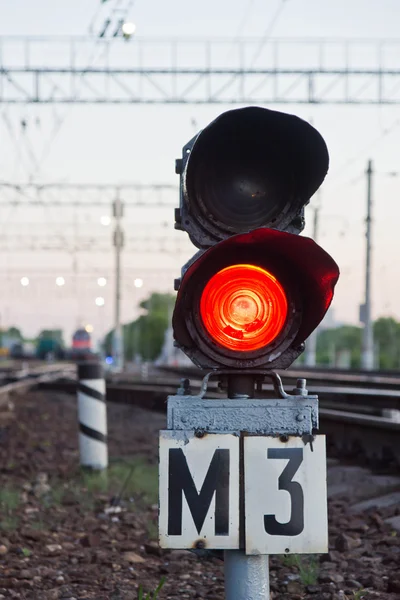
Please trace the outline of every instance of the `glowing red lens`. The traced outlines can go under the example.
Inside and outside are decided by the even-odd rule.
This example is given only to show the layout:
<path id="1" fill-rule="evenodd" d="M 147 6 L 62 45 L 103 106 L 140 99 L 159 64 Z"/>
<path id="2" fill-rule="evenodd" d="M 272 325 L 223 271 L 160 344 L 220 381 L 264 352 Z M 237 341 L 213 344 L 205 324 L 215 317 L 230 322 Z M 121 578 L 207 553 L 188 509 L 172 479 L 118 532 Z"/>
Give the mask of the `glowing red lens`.
<path id="1" fill-rule="evenodd" d="M 268 345 L 277 337 L 284 327 L 288 311 L 286 295 L 281 285 L 273 275 L 266 270 L 254 265 L 238 264 L 223 269 L 214 275 L 204 288 L 200 303 L 200 312 L 202 321 L 206 330 L 216 343 L 223 347 L 236 351 L 252 351 L 260 349 Z"/>

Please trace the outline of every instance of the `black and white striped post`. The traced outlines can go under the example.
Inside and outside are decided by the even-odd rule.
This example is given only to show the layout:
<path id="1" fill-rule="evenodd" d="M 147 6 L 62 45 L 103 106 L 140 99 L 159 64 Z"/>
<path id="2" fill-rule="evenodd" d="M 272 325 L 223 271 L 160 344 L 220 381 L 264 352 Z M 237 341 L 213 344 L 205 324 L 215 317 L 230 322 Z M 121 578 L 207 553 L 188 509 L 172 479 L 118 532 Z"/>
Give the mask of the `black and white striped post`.
<path id="1" fill-rule="evenodd" d="M 82 466 L 100 470 L 108 467 L 107 428 L 106 389 L 104 375 L 102 365 L 98 362 L 82 362 L 78 364 L 78 384 L 77 388 L 78 404 L 79 435 L 80 455 L 80 463 Z"/>

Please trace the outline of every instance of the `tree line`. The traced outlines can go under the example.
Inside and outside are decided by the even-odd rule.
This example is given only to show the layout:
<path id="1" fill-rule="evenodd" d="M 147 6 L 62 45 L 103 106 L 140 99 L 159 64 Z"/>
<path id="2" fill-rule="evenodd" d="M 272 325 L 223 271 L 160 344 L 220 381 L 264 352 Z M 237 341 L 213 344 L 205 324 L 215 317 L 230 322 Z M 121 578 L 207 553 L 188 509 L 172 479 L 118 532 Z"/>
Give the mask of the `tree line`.
<path id="1" fill-rule="evenodd" d="M 136 319 L 123 325 L 124 345 L 124 351 L 127 362 L 138 359 L 151 361 L 159 358 L 164 342 L 166 329 L 170 326 L 175 302 L 175 296 L 171 294 L 153 293 L 145 300 L 140 303 L 141 315 Z M 350 325 L 344 325 L 333 329 L 325 329 L 317 331 L 317 342 L 316 355 L 317 365 L 330 367 L 339 366 L 357 369 L 361 367 L 362 327 Z M 391 317 L 381 317 L 373 323 L 376 368 L 387 370 L 400 370 L 400 323 Z M 104 342 L 104 350 L 108 355 L 112 354 L 112 330 L 106 336 Z M 14 327 L 2 333 L 22 341 L 23 337 L 18 328 Z M 304 354 L 296 361 L 299 365 L 304 363 Z M 40 337 L 49 332 L 42 332 Z"/>
<path id="2" fill-rule="evenodd" d="M 143 314 L 133 321 L 123 326 L 125 356 L 128 361 L 140 357 L 144 360 L 154 360 L 159 357 L 164 342 L 165 332 L 171 321 L 175 299 L 175 295 L 154 293 L 149 298 L 143 301 L 140 305 Z M 317 364 L 323 366 L 344 366 L 356 369 L 361 367 L 362 327 L 350 325 L 345 325 L 332 329 L 325 329 L 317 332 Z M 373 325 L 376 364 L 376 368 L 400 370 L 400 323 L 391 317 L 383 317 L 376 320 Z M 106 335 L 105 346 L 107 353 L 112 354 L 112 331 Z M 304 353 L 298 363 L 304 362 Z"/>
<path id="3" fill-rule="evenodd" d="M 143 301 L 139 304 L 142 314 L 135 320 L 123 325 L 124 355 L 127 361 L 138 359 L 149 361 L 155 360 L 159 357 L 164 341 L 165 333 L 167 328 L 171 322 L 173 309 L 175 302 L 175 296 L 171 294 L 152 293 L 149 298 Z M 112 355 L 112 341 L 113 331 L 109 331 L 105 338 L 104 349 L 108 355 Z"/>
<path id="4" fill-rule="evenodd" d="M 345 366 L 340 364 L 340 357 L 344 358 L 350 368 L 361 368 L 362 328 L 357 326 L 345 325 L 334 329 L 320 330 L 317 335 L 317 364 L 323 366 Z M 400 370 L 400 323 L 391 317 L 381 317 L 373 323 L 375 358 L 375 367 L 385 370 Z"/>

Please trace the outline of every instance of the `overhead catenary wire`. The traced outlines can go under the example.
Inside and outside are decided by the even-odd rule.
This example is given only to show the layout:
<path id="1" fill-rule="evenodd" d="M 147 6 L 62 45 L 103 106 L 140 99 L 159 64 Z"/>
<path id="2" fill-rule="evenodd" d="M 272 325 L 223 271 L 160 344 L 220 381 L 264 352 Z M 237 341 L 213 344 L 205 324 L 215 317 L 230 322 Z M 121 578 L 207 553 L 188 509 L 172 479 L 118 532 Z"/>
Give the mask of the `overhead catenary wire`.
<path id="1" fill-rule="evenodd" d="M 41 206 L 45 204 L 59 207 L 70 208 L 75 206 L 98 207 L 104 206 L 111 207 L 112 197 L 118 189 L 124 193 L 124 204 L 128 206 L 136 206 L 144 208 L 154 208 L 155 206 L 168 209 L 175 203 L 175 195 L 178 189 L 174 184 L 144 184 L 130 183 L 120 184 L 116 183 L 110 184 L 60 183 L 20 183 L 0 181 L 0 190 L 14 191 L 15 196 L 7 204 L 31 206 Z M 62 198 L 62 194 L 67 193 L 68 201 L 55 199 L 50 193 L 58 192 L 58 198 Z M 174 197 L 163 199 L 162 192 L 172 192 Z M 142 198 L 143 191 L 152 193 L 148 198 Z M 72 196 L 73 191 L 79 196 L 75 200 Z M 45 195 L 50 194 L 50 199 Z"/>
<path id="2" fill-rule="evenodd" d="M 250 68 L 253 68 L 259 57 L 262 51 L 265 44 L 271 36 L 272 33 L 284 8 L 285 4 L 288 0 L 281 0 L 276 10 L 268 24 L 266 29 L 257 47 L 252 59 L 250 63 Z"/>
<path id="3" fill-rule="evenodd" d="M 250 17 L 252 10 L 254 6 L 254 0 L 248 0 L 244 13 L 239 23 L 236 33 L 234 37 L 233 43 L 237 41 L 242 34 L 243 36 L 243 31 L 245 28 L 247 24 L 247 22 Z"/>
<path id="4" fill-rule="evenodd" d="M 30 182 L 40 171 L 44 161 L 50 153 L 51 148 L 56 138 L 65 118 L 60 117 L 55 112 L 55 123 L 49 137 L 49 139 L 45 145 L 39 158 L 36 157 L 34 150 L 30 147 L 28 151 L 34 165 L 34 169 L 30 170 L 24 165 L 27 172 L 27 178 Z M 12 129 L 12 127 L 5 110 L 5 108 L 2 113 L 2 118 L 13 141 L 16 146 L 16 150 L 17 154 L 16 163 L 24 164 L 17 159 L 21 159 L 21 144 L 18 143 Z M 96 8 L 95 15 L 99 12 Z M 89 68 L 93 65 L 89 65 Z"/>
<path id="5" fill-rule="evenodd" d="M 59 134 L 66 119 L 72 110 L 72 105 L 64 114 L 63 116 L 56 115 L 56 119 L 48 140 L 44 148 L 34 171 L 30 176 L 31 179 L 39 174 L 43 164 L 49 155 L 52 147 Z M 74 100 L 79 99 L 82 88 L 83 79 L 88 70 L 91 69 L 107 50 L 109 45 L 113 38 L 108 38 L 106 39 L 97 37 L 92 53 L 88 60 L 87 67 L 80 73 L 77 84 L 77 91 L 74 97 Z M 136 0 L 129 0 L 128 4 L 124 11 L 124 15 L 126 16 Z M 99 42 L 102 46 L 100 54 L 97 57 L 96 54 Z M 117 6 L 120 4 L 121 0 L 117 0 Z M 99 12 L 96 10 L 95 15 Z"/>
<path id="6" fill-rule="evenodd" d="M 332 183 L 332 179 L 335 182 L 337 178 L 349 168 L 358 162 L 365 160 L 365 155 L 376 149 L 377 145 L 394 132 L 400 124 L 400 118 L 398 118 L 388 127 L 384 128 L 384 130 L 368 144 L 363 146 L 362 150 L 342 164 L 340 167 L 329 176 L 329 182 Z M 344 182 L 339 184 L 331 191 L 335 191 L 345 185 L 353 185 L 362 179 L 364 175 L 360 174 L 355 177 L 354 176 Z"/>
<path id="7" fill-rule="evenodd" d="M 231 43 L 231 50 L 227 52 L 225 59 L 226 63 L 231 53 L 234 48 L 235 44 L 239 41 L 241 36 L 242 36 L 248 20 L 251 14 L 252 9 L 254 5 L 254 0 L 248 0 L 246 7 L 235 34 L 233 39 Z"/>
<path id="8" fill-rule="evenodd" d="M 25 163 L 24 157 L 22 155 L 22 147 L 18 140 L 17 136 L 15 132 L 11 121 L 8 115 L 8 111 L 5 107 L 2 112 L 1 116 L 11 140 L 15 147 L 16 154 L 15 155 L 15 172 L 18 167 L 22 167 L 26 172 L 29 179 L 29 169 Z"/>
<path id="9" fill-rule="evenodd" d="M 39 167 L 39 160 L 35 152 L 35 150 L 30 140 L 28 132 L 28 124 L 25 119 L 21 121 L 21 131 L 20 140 L 23 139 L 25 146 L 27 155 L 36 171 Z"/>

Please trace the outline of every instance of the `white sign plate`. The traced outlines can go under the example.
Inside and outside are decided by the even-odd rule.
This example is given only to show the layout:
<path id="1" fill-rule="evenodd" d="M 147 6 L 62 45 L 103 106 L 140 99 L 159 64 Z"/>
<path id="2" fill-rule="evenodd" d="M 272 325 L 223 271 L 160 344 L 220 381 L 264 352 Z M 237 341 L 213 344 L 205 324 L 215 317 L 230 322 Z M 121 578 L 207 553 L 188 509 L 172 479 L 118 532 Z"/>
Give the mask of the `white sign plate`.
<path id="1" fill-rule="evenodd" d="M 300 437 L 290 437 L 287 442 L 282 442 L 279 438 L 250 436 L 244 438 L 245 498 L 245 522 L 246 554 L 324 553 L 328 551 L 328 538 L 325 436 L 319 435 L 314 438 L 312 451 L 309 442 L 305 445 Z"/>
<path id="2" fill-rule="evenodd" d="M 161 431 L 160 435 L 159 526 L 160 546 L 166 548 L 184 549 L 189 548 L 237 549 L 239 545 L 239 437 L 229 434 L 207 434 L 200 438 L 196 437 L 193 431 Z"/>

